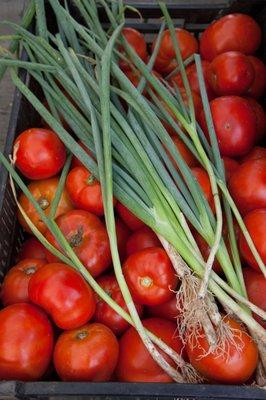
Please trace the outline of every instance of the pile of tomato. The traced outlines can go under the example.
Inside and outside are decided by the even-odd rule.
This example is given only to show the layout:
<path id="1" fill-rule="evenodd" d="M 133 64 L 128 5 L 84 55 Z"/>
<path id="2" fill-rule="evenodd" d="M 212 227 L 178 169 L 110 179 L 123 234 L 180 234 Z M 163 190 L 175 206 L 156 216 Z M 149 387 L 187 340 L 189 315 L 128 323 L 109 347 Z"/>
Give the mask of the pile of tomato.
<path id="1" fill-rule="evenodd" d="M 158 366 L 149 354 L 135 329 L 97 295 L 78 271 L 63 263 L 34 237 L 23 215 L 19 211 L 18 220 L 29 236 L 18 255 L 17 264 L 10 269 L 4 278 L 1 289 L 1 300 L 4 307 L 0 312 L 0 379 L 35 380 L 56 376 L 61 380 L 86 381 L 171 382 L 171 378 Z M 264 111 L 259 103 L 266 86 L 266 67 L 255 54 L 261 42 L 261 31 L 256 22 L 248 15 L 237 14 L 226 16 L 210 25 L 201 36 L 200 45 L 192 34 L 184 29 L 175 29 L 183 60 L 200 51 L 206 86 L 220 151 L 223 158 L 230 191 L 242 215 L 253 240 L 264 262 L 266 262 L 266 149 L 260 146 L 266 135 L 266 119 Z M 236 341 L 240 341 L 243 351 L 239 352 L 233 345 L 224 360 L 212 354 L 202 358 L 202 352 L 208 352 L 208 344 L 203 331 L 198 342 L 183 345 L 176 326 L 177 309 L 175 292 L 180 284 L 168 256 L 155 233 L 114 198 L 118 247 L 126 281 L 144 326 L 159 337 L 187 360 L 210 382 L 243 383 L 251 379 L 258 361 L 258 352 L 255 344 L 244 329 L 229 317 L 228 324 L 235 329 Z M 104 220 L 104 214 L 100 182 L 74 157 L 55 215 L 58 226 L 79 259 L 105 292 L 126 311 L 128 311 L 113 270 L 108 236 Z M 66 148 L 53 131 L 45 127 L 28 129 L 19 135 L 14 145 L 14 157 L 15 165 L 27 183 L 28 189 L 48 217 L 59 182 L 59 175 L 66 161 Z M 241 233 L 238 237 L 248 295 L 251 301 L 266 311 L 266 282 Z M 213 200 L 208 176 L 170 126 L 164 122 L 165 126 L 203 190 L 213 209 Z M 157 77 L 166 77 L 176 68 L 175 54 L 169 31 L 165 30 L 153 71 Z M 32 222 L 51 244 L 60 251 L 60 246 L 25 195 L 20 194 L 19 203 Z M 186 68 L 193 95 L 197 118 L 208 138 L 202 107 L 196 70 L 194 62 Z M 148 61 L 149 55 L 143 34 L 126 27 L 122 33 L 144 62 Z M 121 60 L 119 65 L 136 86 L 141 77 L 130 65 Z M 181 77 L 178 72 L 169 79 L 168 83 L 178 85 L 185 102 L 187 100 Z M 210 249 L 205 241 L 195 232 L 195 238 L 203 255 L 207 259 Z M 213 268 L 219 273 L 223 273 L 217 260 Z M 168 355 L 161 352 L 170 365 L 174 364 Z M 265 322 L 259 321 L 265 328 Z"/>

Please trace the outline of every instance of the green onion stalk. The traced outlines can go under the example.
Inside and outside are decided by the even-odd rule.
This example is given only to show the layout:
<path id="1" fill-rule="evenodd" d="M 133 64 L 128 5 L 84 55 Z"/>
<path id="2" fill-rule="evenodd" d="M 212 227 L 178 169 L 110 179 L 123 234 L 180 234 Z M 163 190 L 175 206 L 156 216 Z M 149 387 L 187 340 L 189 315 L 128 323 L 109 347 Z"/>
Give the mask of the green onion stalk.
<path id="1" fill-rule="evenodd" d="M 125 17 L 122 3 L 117 7 L 104 0 L 100 1 L 110 21 L 110 28 L 107 33 L 102 28 L 98 15 L 96 1 L 73 1 L 84 19 L 85 26 L 78 23 L 57 0 L 49 0 L 57 19 L 59 34 L 54 35 L 47 31 L 45 9 L 42 1 L 36 1 L 36 34 L 30 33 L 22 26 L 10 23 L 27 51 L 29 61 L 22 62 L 6 56 L 0 60 L 0 66 L 9 66 L 13 82 L 51 128 L 55 131 L 66 146 L 101 183 L 106 222 L 115 274 L 130 314 L 120 308 L 100 287 L 78 259 L 56 224 L 54 217 L 70 163 L 70 156 L 62 173 L 52 209 L 52 215 L 46 217 L 13 167 L 2 154 L 1 161 L 19 187 L 31 201 L 42 219 L 61 245 L 62 252 L 55 250 L 37 230 L 18 204 L 23 215 L 33 232 L 44 245 L 64 262 L 79 270 L 99 296 L 136 328 L 151 355 L 176 382 L 184 381 L 186 375 L 195 376 L 181 358 L 157 338 L 143 328 L 124 278 L 117 248 L 112 200 L 113 195 L 157 233 L 172 262 L 174 267 L 182 282 L 179 294 L 183 304 L 192 300 L 185 298 L 191 284 L 197 288 L 197 296 L 193 299 L 196 308 L 201 311 L 201 315 L 195 310 L 190 322 L 185 318 L 179 328 L 190 327 L 189 323 L 202 325 L 211 345 L 217 346 L 217 330 L 223 336 L 224 323 L 213 298 L 239 317 L 260 342 L 266 344 L 266 332 L 251 315 L 250 310 L 265 319 L 266 313 L 247 300 L 245 288 L 232 220 L 234 215 L 263 273 L 265 268 L 239 213 L 226 187 L 224 170 L 210 113 L 199 55 L 194 55 L 211 143 L 207 143 L 195 120 L 195 112 L 189 84 L 172 23 L 164 3 L 160 5 L 165 19 L 160 30 L 154 53 L 147 66 L 121 36 Z M 179 69 L 182 77 L 188 100 L 187 108 L 177 87 L 170 91 L 166 81 L 161 81 L 150 73 L 160 45 L 164 24 L 168 26 L 174 46 Z M 211 209 L 202 190 L 163 125 L 162 120 L 167 122 L 175 129 L 176 133 L 196 157 L 209 176 L 215 205 L 215 214 Z M 18 67 L 27 69 L 29 75 L 40 85 L 49 105 L 49 111 L 30 89 L 22 82 L 17 73 Z M 143 75 L 138 88 L 134 87 L 119 66 L 119 59 L 122 55 Z M 190 226 L 204 238 L 211 248 L 210 255 L 206 263 L 196 244 Z M 170 355 L 180 369 L 176 370 L 159 355 L 154 343 Z M 61 114 L 74 134 L 91 152 L 93 156 L 88 155 L 69 132 L 61 125 Z M 222 230 L 224 215 L 228 226 L 231 258 L 222 236 Z M 222 279 L 211 269 L 216 255 L 227 278 Z M 145 86 L 150 96 L 149 100 L 142 94 Z M 126 54 L 121 55 L 120 50 L 122 44 Z M 128 105 L 126 111 L 121 99 Z"/>

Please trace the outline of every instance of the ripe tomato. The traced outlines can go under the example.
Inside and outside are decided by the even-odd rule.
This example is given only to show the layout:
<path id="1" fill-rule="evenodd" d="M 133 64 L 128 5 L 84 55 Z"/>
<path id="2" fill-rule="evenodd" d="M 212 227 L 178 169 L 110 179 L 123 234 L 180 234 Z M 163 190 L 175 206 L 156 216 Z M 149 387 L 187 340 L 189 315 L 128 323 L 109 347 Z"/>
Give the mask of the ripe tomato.
<path id="1" fill-rule="evenodd" d="M 224 164 L 226 179 L 228 181 L 236 170 L 238 169 L 239 165 L 239 163 L 235 160 L 231 158 L 224 156 L 222 159 Z"/>
<path id="2" fill-rule="evenodd" d="M 144 226 L 145 226 L 144 222 L 143 222 L 138 218 L 126 207 L 121 203 L 118 201 L 116 205 L 116 210 L 119 216 L 122 220 L 130 229 L 134 231 L 139 229 Z"/>
<path id="3" fill-rule="evenodd" d="M 20 380 L 27 381 L 38 380 L 43 376 L 51 361 L 53 349 L 53 331 L 52 326 L 46 315 L 40 309 L 33 305 L 25 303 L 21 303 L 8 306 L 0 311 L 0 380 Z"/>
<path id="4" fill-rule="evenodd" d="M 16 140 L 14 146 L 14 156 L 16 161 L 16 165 L 23 175 L 30 179 L 34 180 L 50 178 L 58 173 L 62 168 L 66 159 L 66 150 L 64 145 L 53 131 L 41 128 L 32 128 L 21 133 Z"/>
<path id="5" fill-rule="evenodd" d="M 84 167 L 84 166 L 80 160 L 76 157 L 74 156 L 72 159 L 71 168 L 80 167 Z M 82 150 L 85 150 L 87 154 L 91 156 L 93 159 L 94 157 L 92 153 L 86 146 L 86 145 L 79 140 L 77 143 L 80 144 L 78 145 L 84 149 Z"/>
<path id="6" fill-rule="evenodd" d="M 255 20 L 251 17 L 247 15 L 238 13 L 239 14 L 230 14 L 223 17 L 209 25 L 200 38 L 200 53 L 203 59 L 211 61 L 219 54 L 229 51 L 238 51 L 247 54 L 253 54 L 259 46 L 261 41 L 261 29 Z"/>
<path id="7" fill-rule="evenodd" d="M 34 237 L 31 237 L 28 239 L 23 243 L 18 255 L 17 260 L 17 261 L 21 261 L 23 259 L 28 258 L 32 258 L 46 260 L 46 257 L 45 248 L 39 240 Z"/>
<path id="8" fill-rule="evenodd" d="M 136 88 L 139 84 L 141 79 L 141 73 L 138 71 L 136 71 L 131 69 L 125 72 L 128 78 Z M 153 70 L 152 69 L 151 73 L 154 77 L 160 80 L 162 78 L 160 74 L 157 71 Z M 149 97 L 149 96 L 146 89 L 143 90 L 143 95 Z M 147 84 L 149 88 L 153 90 L 153 86 L 148 82 Z"/>
<path id="9" fill-rule="evenodd" d="M 254 56 L 248 56 L 248 58 L 253 67 L 255 74 L 254 80 L 252 84 L 249 88 L 247 92 L 247 95 L 256 99 L 260 98 L 263 94 L 266 88 L 266 67 L 264 63 L 258 58 Z"/>
<path id="10" fill-rule="evenodd" d="M 173 142 L 183 159 L 189 167 L 195 167 L 198 165 L 198 161 L 191 152 L 183 141 L 176 135 L 172 137 Z M 178 166 L 177 162 L 174 159 L 170 153 L 168 149 L 166 149 L 166 151 L 169 157 L 173 163 L 176 169 L 179 169 Z"/>
<path id="11" fill-rule="evenodd" d="M 63 381 L 81 381 L 102 382 L 110 380 L 117 363 L 118 358 L 119 346 L 116 337 L 108 327 L 98 323 L 92 323 L 70 331 L 63 332 L 59 337 L 56 343 L 54 353 L 54 363 L 57 373 Z"/>
<path id="12" fill-rule="evenodd" d="M 215 208 L 214 206 L 214 202 L 210 181 L 207 173 L 203 168 L 197 167 L 193 167 L 195 168 L 191 168 L 191 171 L 201 188 L 212 210 L 216 209 Z"/>
<path id="13" fill-rule="evenodd" d="M 131 234 L 131 232 L 129 229 L 120 219 L 116 218 L 115 222 L 116 228 L 116 232 L 118 249 L 121 262 L 123 262 L 126 256 L 126 251 L 127 241 Z"/>
<path id="14" fill-rule="evenodd" d="M 68 265 L 60 263 L 52 263 L 42 266 L 31 278 L 29 284 L 29 297 L 32 302 L 40 306 L 50 315 L 57 326 L 62 329 L 74 329 L 81 326 L 90 320 L 94 313 L 96 305 L 94 294 L 91 288 L 80 274 Z"/>
<path id="15" fill-rule="evenodd" d="M 134 327 L 132 327 L 124 333 L 119 342 L 119 358 L 116 371 L 119 381 L 126 382 L 172 382 L 172 378 L 165 373 L 152 358 Z M 142 321 L 145 328 L 152 332 L 176 352 L 181 354 L 183 345 L 177 333 L 177 329 L 176 324 L 168 320 L 157 318 L 150 318 Z M 168 363 L 172 366 L 174 366 L 173 360 L 161 350 L 157 349 Z"/>
<path id="16" fill-rule="evenodd" d="M 174 70 L 177 65 L 176 56 L 174 48 L 169 30 L 165 30 L 163 34 L 158 54 L 156 58 L 154 66 L 156 70 L 162 74 L 167 74 Z M 175 33 L 179 46 L 181 52 L 182 60 L 187 58 L 198 51 L 198 44 L 197 40 L 191 33 L 184 29 L 176 28 Z M 152 45 L 152 52 L 154 49 L 157 38 L 155 38 Z"/>
<path id="17" fill-rule="evenodd" d="M 262 158 L 266 158 L 266 148 L 258 146 L 255 146 L 248 154 L 241 159 L 242 164 L 243 163 L 250 160 L 254 160 Z"/>
<path id="18" fill-rule="evenodd" d="M 201 235 L 197 232 L 195 230 L 194 236 L 200 251 L 202 255 L 204 260 L 207 261 L 208 258 L 211 250 L 211 248 Z M 212 267 L 212 269 L 217 273 L 221 273 L 222 271 L 221 265 L 220 264 L 217 259 L 216 257 Z"/>
<path id="19" fill-rule="evenodd" d="M 266 230 L 266 207 L 261 209 L 256 209 L 246 214 L 244 218 L 244 222 L 257 250 L 261 257 L 265 265 L 266 262 L 266 244 L 265 240 Z M 259 271 L 261 271 L 246 241 L 241 230 L 239 240 L 240 253 L 249 266 Z"/>
<path id="20" fill-rule="evenodd" d="M 137 252 L 146 248 L 155 247 L 161 247 L 161 244 L 157 236 L 149 227 L 145 226 L 138 230 L 133 233 L 129 238 L 126 244 L 126 252 L 127 256 Z"/>
<path id="21" fill-rule="evenodd" d="M 154 317 L 163 318 L 168 320 L 175 321 L 179 313 L 179 311 L 177 308 L 177 301 L 176 296 L 173 292 L 171 299 L 166 302 L 158 305 L 152 306 L 147 306 L 146 309 L 148 315 Z"/>
<path id="22" fill-rule="evenodd" d="M 240 165 L 238 169 L 232 176 L 229 182 L 229 189 L 232 196 L 239 210 L 243 214 L 258 208 L 266 208 L 266 158 L 259 159 L 251 159 L 247 161 Z"/>
<path id="23" fill-rule="evenodd" d="M 122 334 L 130 325 L 103 300 L 97 295 L 97 299 L 96 310 L 94 316 L 94 321 L 101 323 L 105 325 L 111 329 L 116 335 Z M 109 275 L 105 275 L 98 278 L 97 282 L 112 299 L 128 313 L 128 310 L 117 281 L 114 275 L 110 274 Z M 135 304 L 139 315 L 142 316 L 143 312 L 143 306 L 139 304 Z"/>
<path id="24" fill-rule="evenodd" d="M 128 257 L 123 266 L 123 272 L 129 288 L 134 300 L 135 301 L 140 304 L 149 305 L 157 305 L 165 302 L 172 297 L 171 289 L 175 289 L 178 281 L 170 260 L 166 252 L 162 248 L 152 247 L 137 252 Z"/>
<path id="25" fill-rule="evenodd" d="M 262 140 L 265 137 L 266 133 L 266 116 L 264 111 L 262 107 L 255 99 L 251 98 L 247 98 L 248 101 L 251 107 L 255 114 L 256 118 L 256 142 L 258 142 Z"/>
<path id="26" fill-rule="evenodd" d="M 190 362 L 203 376 L 212 382 L 217 382 L 229 384 L 241 384 L 245 382 L 251 377 L 257 366 L 258 358 L 258 350 L 253 340 L 246 332 L 239 323 L 227 317 L 226 316 L 225 321 L 232 329 L 233 339 L 235 344 L 227 339 L 227 345 L 225 351 L 219 347 L 213 352 L 206 354 L 209 350 L 209 345 L 203 330 L 197 333 L 197 338 L 189 339 L 186 347 Z"/>
<path id="27" fill-rule="evenodd" d="M 94 278 L 99 275 L 109 267 L 111 263 L 111 255 L 108 235 L 105 227 L 98 217 L 88 212 L 81 210 L 72 210 L 57 218 L 56 222 L 69 243 L 80 260 Z M 46 231 L 46 239 L 55 247 L 60 250 L 61 249 L 55 238 L 53 236 L 50 231 Z M 47 251 L 47 260 L 50 262 L 57 262 L 58 260 L 54 255 Z"/>
<path id="28" fill-rule="evenodd" d="M 1 298 L 4 305 L 5 306 L 16 303 L 29 302 L 28 288 L 29 282 L 33 274 L 35 274 L 38 269 L 43 266 L 47 262 L 45 260 L 30 258 L 26 258 L 17 264 L 9 270 L 5 276 L 2 284 L 1 293 Z"/>
<path id="29" fill-rule="evenodd" d="M 249 300 L 263 310 L 266 311 L 266 280 L 262 273 L 257 272 L 250 268 L 243 268 L 243 272 L 246 288 Z M 266 322 L 260 317 L 253 313 L 253 317 L 266 329 Z"/>
<path id="30" fill-rule="evenodd" d="M 51 204 L 54 198 L 59 182 L 58 178 L 54 177 L 49 179 L 44 180 L 35 182 L 31 182 L 28 186 L 29 190 L 47 216 L 49 215 L 50 211 Z M 19 202 L 22 207 L 32 222 L 42 234 L 45 232 L 47 228 L 43 221 L 41 220 L 39 215 L 33 205 L 23 193 L 19 197 Z M 60 215 L 65 213 L 73 208 L 73 207 L 67 192 L 64 188 L 56 213 L 56 218 Z M 28 232 L 32 233 L 30 228 L 24 219 L 21 213 L 18 211 L 18 219 L 23 228 Z"/>
<path id="31" fill-rule="evenodd" d="M 145 62 L 148 56 L 147 50 L 147 46 L 145 40 L 144 35 L 134 28 L 126 27 L 127 28 L 123 28 L 122 33 L 123 36 L 131 47 L 132 47 L 139 57 Z M 126 71 L 131 69 L 130 64 L 130 63 L 122 59 L 119 60 L 119 65 L 122 70 Z M 119 50 L 121 51 L 119 52 L 124 52 L 122 45 Z"/>
<path id="32" fill-rule="evenodd" d="M 88 211 L 98 216 L 104 215 L 104 209 L 101 188 L 100 182 L 96 180 L 96 179 L 85 167 L 81 166 L 82 167 L 76 167 L 70 171 L 67 177 L 66 182 L 66 188 L 70 197 L 72 202 L 76 208 Z M 113 203 L 115 204 L 116 200 L 114 198 Z"/>
<path id="33" fill-rule="evenodd" d="M 211 111 L 220 151 L 222 156 L 235 157 L 245 155 L 252 147 L 256 139 L 256 116 L 249 103 L 246 99 L 236 96 L 225 96 L 212 100 L 210 103 Z M 206 123 L 203 111 L 201 114 L 200 121 L 202 127 L 207 137 L 209 137 Z"/>
<path id="34" fill-rule="evenodd" d="M 237 51 L 230 51 L 217 55 L 210 64 L 207 75 L 209 84 L 215 93 L 220 96 L 223 95 L 242 95 L 248 90 L 254 80 L 254 69 L 247 56 Z"/>

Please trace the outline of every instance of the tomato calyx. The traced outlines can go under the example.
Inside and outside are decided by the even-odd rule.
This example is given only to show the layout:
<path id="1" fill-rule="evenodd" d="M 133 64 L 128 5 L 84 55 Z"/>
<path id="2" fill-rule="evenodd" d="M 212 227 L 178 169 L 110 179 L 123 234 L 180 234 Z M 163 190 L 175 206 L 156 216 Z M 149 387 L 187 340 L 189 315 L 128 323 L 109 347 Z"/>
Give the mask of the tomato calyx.
<path id="1" fill-rule="evenodd" d="M 50 205 L 50 202 L 45 198 L 40 198 L 38 201 L 38 203 L 42 210 L 46 210 Z"/>
<path id="2" fill-rule="evenodd" d="M 26 268 L 25 267 L 24 271 L 26 275 L 31 275 L 35 273 L 37 269 L 36 268 L 35 266 L 31 266 Z"/>
<path id="3" fill-rule="evenodd" d="M 86 183 L 86 184 L 90 186 L 91 185 L 96 181 L 96 179 L 92 174 L 87 178 Z"/>
<path id="4" fill-rule="evenodd" d="M 83 240 L 83 236 L 84 230 L 82 226 L 80 226 L 79 228 L 78 226 L 76 233 L 73 234 L 69 239 L 69 243 L 72 248 L 80 246 Z"/>
<path id="5" fill-rule="evenodd" d="M 88 332 L 86 331 L 83 331 L 79 332 L 76 336 L 76 337 L 78 340 L 82 340 L 86 338 L 88 336 Z"/>
<path id="6" fill-rule="evenodd" d="M 147 276 L 142 277 L 140 278 L 140 282 L 141 286 L 146 287 L 144 288 L 148 288 L 152 286 L 153 285 L 153 281 L 151 277 Z"/>

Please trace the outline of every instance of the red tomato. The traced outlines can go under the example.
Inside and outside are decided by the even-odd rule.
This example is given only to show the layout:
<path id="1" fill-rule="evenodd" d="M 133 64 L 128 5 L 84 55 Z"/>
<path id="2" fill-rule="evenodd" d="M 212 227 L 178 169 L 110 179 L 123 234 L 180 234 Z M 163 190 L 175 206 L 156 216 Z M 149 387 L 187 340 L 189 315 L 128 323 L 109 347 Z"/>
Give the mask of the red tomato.
<path id="1" fill-rule="evenodd" d="M 96 310 L 94 316 L 94 321 L 101 323 L 105 325 L 111 329 L 116 335 L 122 334 L 130 325 L 103 300 L 97 295 L 97 301 Z M 98 278 L 97 282 L 110 297 L 120 306 L 128 313 L 128 310 L 117 281 L 114 275 L 110 274 L 109 275 L 105 275 Z M 143 312 L 143 305 L 135 304 L 137 310 L 139 315 L 142 316 Z"/>
<path id="2" fill-rule="evenodd" d="M 0 380 L 19 380 L 26 381 L 39 380 L 43 376 L 47 369 L 52 358 L 53 346 L 53 333 L 52 326 L 45 314 L 38 308 L 33 305 L 25 303 L 21 303 L 8 306 L 0 311 Z"/>
<path id="3" fill-rule="evenodd" d="M 222 156 L 235 157 L 241 156 L 250 151 L 256 139 L 256 116 L 249 103 L 246 99 L 236 96 L 224 96 L 211 101 L 210 104 L 212 116 L 220 150 Z M 203 111 L 201 114 L 200 121 L 202 127 L 207 137 L 209 137 L 208 131 Z"/>
<path id="4" fill-rule="evenodd" d="M 88 212 L 81 210 L 72 210 L 57 218 L 56 222 L 64 235 L 72 247 L 74 251 L 87 270 L 95 277 L 99 275 L 109 267 L 111 263 L 111 255 L 108 235 L 105 227 L 98 217 Z M 55 238 L 53 236 L 50 231 L 46 231 L 46 237 L 51 244 L 58 249 L 61 249 Z M 47 250 L 47 260 L 50 262 L 56 262 L 59 260 Z"/>
<path id="5" fill-rule="evenodd" d="M 29 302 L 28 287 L 29 282 L 33 274 L 35 274 L 38 269 L 43 266 L 47 262 L 45 260 L 30 258 L 26 258 L 17 264 L 9 270 L 5 276 L 2 284 L 1 293 L 1 298 L 4 305 L 5 306 L 16 303 Z"/>
<path id="6" fill-rule="evenodd" d="M 172 297 L 166 302 L 158 305 L 152 306 L 147 306 L 146 309 L 148 315 L 154 317 L 164 318 L 168 320 L 175 321 L 179 313 L 179 311 L 176 304 L 177 302 L 176 295 L 172 293 Z"/>
<path id="7" fill-rule="evenodd" d="M 94 294 L 91 288 L 80 274 L 68 265 L 60 263 L 51 263 L 43 266 L 31 277 L 29 284 L 29 297 L 32 302 L 40 306 L 50 315 L 57 326 L 62 329 L 74 329 L 81 326 L 90 320 L 94 313 L 96 305 Z"/>
<path id="8" fill-rule="evenodd" d="M 203 330 L 198 332 L 196 338 L 188 340 L 186 347 L 188 354 L 191 365 L 195 368 L 206 378 L 212 382 L 216 382 L 230 384 L 241 384 L 245 382 L 251 377 L 257 366 L 258 358 L 258 351 L 256 345 L 252 339 L 239 323 L 227 317 L 224 319 L 232 329 L 233 339 L 235 344 L 228 340 L 225 352 L 223 349 L 218 348 L 213 352 L 206 354 L 209 350 L 209 345 Z"/>
<path id="9" fill-rule="evenodd" d="M 189 65 L 186 69 L 188 80 L 192 91 L 196 93 L 199 96 L 201 96 L 199 84 L 197 71 L 195 62 L 194 64 Z M 207 79 L 207 74 L 210 63 L 206 60 L 202 60 L 201 62 L 202 68 L 205 84 L 206 89 L 209 100 L 214 99 L 215 95 Z M 171 80 L 175 80 L 175 79 L 174 75 L 171 79 Z M 183 87 L 183 83 L 179 86 Z"/>
<path id="10" fill-rule="evenodd" d="M 248 154 L 241 159 L 241 161 L 242 163 L 250 160 L 254 160 L 262 158 L 266 158 L 266 148 L 258 146 L 255 146 Z"/>
<path id="11" fill-rule="evenodd" d="M 116 223 L 117 246 L 118 245 L 119 254 L 121 262 L 123 262 L 126 257 L 126 249 L 128 238 L 130 237 L 131 233 L 131 232 L 127 226 L 120 219 L 116 218 L 115 225 Z"/>
<path id="12" fill-rule="evenodd" d="M 248 56 L 248 58 L 253 67 L 255 73 L 255 77 L 253 82 L 247 92 L 247 95 L 256 99 L 260 98 L 263 94 L 266 88 L 266 67 L 264 63 L 258 58 L 254 56 Z"/>
<path id="13" fill-rule="evenodd" d="M 232 196 L 240 212 L 244 214 L 255 209 L 260 208 L 266 208 L 266 158 L 262 158 L 260 159 L 251 159 L 247 161 L 240 165 L 238 169 L 232 176 L 229 182 L 229 189 Z"/>
<path id="14" fill-rule="evenodd" d="M 176 276 L 170 260 L 167 254 L 162 248 L 152 247 L 137 252 L 128 257 L 123 266 L 123 272 L 129 288 L 134 300 L 135 301 L 140 304 L 149 305 L 157 305 L 165 302 L 172 297 L 172 292 L 170 289 L 175 289 L 177 284 L 177 278 Z"/>
<path id="15" fill-rule="evenodd" d="M 123 221 L 130 229 L 134 231 L 139 229 L 144 226 L 145 226 L 144 222 L 143 222 L 138 218 L 127 208 L 121 203 L 119 202 L 117 202 L 116 206 L 116 210 L 119 216 Z"/>
<path id="16" fill-rule="evenodd" d="M 16 165 L 23 175 L 30 179 L 34 180 L 50 178 L 58 173 L 62 168 L 66 159 L 66 150 L 64 145 L 53 131 L 41 128 L 32 128 L 21 133 L 16 140 L 14 146 L 14 156 L 16 161 Z"/>
<path id="17" fill-rule="evenodd" d="M 98 323 L 92 323 L 81 327 L 81 328 L 65 332 L 60 335 L 55 346 L 54 355 L 54 363 L 57 373 L 63 381 L 77 381 L 104 382 L 110 380 L 117 363 L 118 358 L 119 346 L 116 337 L 108 327 Z"/>
<path id="18" fill-rule="evenodd" d="M 17 260 L 19 261 L 26 258 L 32 258 L 46 260 L 46 257 L 45 248 L 39 240 L 34 237 L 31 237 L 28 239 L 23 243 L 18 255 Z"/>
<path id="19" fill-rule="evenodd" d="M 256 141 L 258 142 L 262 140 L 265 137 L 266 133 L 266 116 L 264 111 L 262 107 L 255 99 L 251 98 L 247 98 L 248 101 L 251 107 L 255 114 L 256 118 L 256 131 L 257 136 Z"/>
<path id="20" fill-rule="evenodd" d="M 183 159 L 189 167 L 195 167 L 198 165 L 198 161 L 191 152 L 183 141 L 175 134 L 176 135 L 172 137 L 173 142 Z M 173 163 L 176 169 L 179 169 L 178 166 L 177 162 L 174 159 L 170 153 L 168 149 L 166 149 L 166 151 L 169 157 Z"/>
<path id="21" fill-rule="evenodd" d="M 211 250 L 210 246 L 208 244 L 201 235 L 197 232 L 195 232 L 194 235 L 194 237 L 200 250 L 204 260 L 207 261 L 208 258 Z M 219 274 L 220 273 L 222 272 L 222 269 L 220 264 L 217 259 L 216 257 L 212 267 L 213 271 L 214 271 Z"/>
<path id="22" fill-rule="evenodd" d="M 28 185 L 28 189 L 39 204 L 43 211 L 48 216 L 50 212 L 52 202 L 55 196 L 56 192 L 59 182 L 59 178 L 54 177 L 49 179 L 33 182 Z M 19 202 L 25 212 L 32 222 L 37 228 L 42 234 L 46 231 L 47 227 L 41 219 L 34 206 L 26 196 L 22 193 L 19 197 Z M 62 193 L 61 197 L 56 213 L 56 218 L 60 215 L 65 213 L 73 208 L 71 201 L 65 188 Z M 20 212 L 18 212 L 18 219 L 23 228 L 28 232 L 32 233 L 30 228 L 26 222 L 24 218 Z"/>
<path id="23" fill-rule="evenodd" d="M 132 327 L 124 333 L 119 342 L 119 358 L 116 371 L 119 381 L 126 382 L 172 382 L 172 378 L 165 373 L 152 358 L 134 327 Z M 156 318 L 150 318 L 142 321 L 145 328 L 152 332 L 177 353 L 181 354 L 183 346 L 181 341 L 177 333 L 177 328 L 175 323 L 164 319 Z M 174 367 L 174 363 L 172 359 L 161 350 L 157 349 L 169 364 Z"/>
<path id="24" fill-rule="evenodd" d="M 161 244 L 157 236 L 149 227 L 145 226 L 138 230 L 133 233 L 129 238 L 126 245 L 126 250 L 127 256 L 137 252 L 146 248 L 155 247 L 161 247 Z"/>
<path id="25" fill-rule="evenodd" d="M 148 56 L 147 50 L 147 46 L 145 40 L 144 35 L 135 29 L 134 28 L 126 27 L 127 28 L 123 28 L 122 33 L 123 36 L 131 47 L 132 47 L 139 57 L 145 62 Z M 127 71 L 125 70 L 130 70 L 130 63 L 129 63 L 122 59 L 119 60 L 119 65 L 122 70 Z M 122 45 L 119 51 L 124 52 Z"/>
<path id="26" fill-rule="evenodd" d="M 138 71 L 134 71 L 131 69 L 125 72 L 128 78 L 136 88 L 139 84 L 141 79 L 141 73 Z M 151 73 L 154 77 L 160 80 L 162 78 L 160 74 L 157 71 L 153 70 L 152 69 Z M 149 96 L 146 89 L 143 90 L 143 95 L 149 97 Z M 148 82 L 148 87 L 153 90 L 153 86 Z"/>
<path id="27" fill-rule="evenodd" d="M 247 15 L 238 13 L 239 14 L 230 14 L 223 17 L 209 25 L 200 38 L 200 53 L 203 59 L 211 61 L 219 54 L 229 51 L 238 51 L 247 54 L 253 54 L 259 46 L 261 41 L 261 29 L 255 20 L 251 17 Z"/>
<path id="28" fill-rule="evenodd" d="M 156 70 L 162 74 L 167 74 L 174 70 L 177 65 L 176 56 L 174 48 L 169 30 L 165 30 L 163 34 L 158 54 L 156 58 L 154 66 Z M 184 29 L 176 28 L 175 32 L 181 53 L 182 58 L 185 59 L 198 51 L 198 44 L 197 40 L 191 33 Z M 152 52 L 154 49 L 157 38 L 155 38 L 152 45 Z"/>
<path id="29" fill-rule="evenodd" d="M 74 156 L 73 157 L 71 165 L 71 168 L 80 167 L 84 167 L 84 166 L 80 160 L 79 162 L 79 159 Z M 80 144 L 78 145 L 84 149 L 82 150 L 85 150 L 87 154 L 91 156 L 93 159 L 94 157 L 92 153 L 86 146 L 86 145 L 79 140 L 77 143 Z"/>
<path id="30" fill-rule="evenodd" d="M 266 208 L 262 209 L 256 209 L 246 214 L 244 218 L 244 222 L 249 233 L 253 241 L 255 246 L 263 261 L 266 265 L 266 244 L 265 240 L 266 232 Z M 241 230 L 239 240 L 240 253 L 249 266 L 259 271 L 261 271 L 246 241 Z"/>
<path id="31" fill-rule="evenodd" d="M 226 179 L 228 181 L 236 170 L 238 169 L 239 165 L 239 163 L 235 160 L 231 158 L 223 156 L 222 159 L 224 164 Z"/>
<path id="32" fill-rule="evenodd" d="M 214 201 L 211 186 L 209 178 L 207 173 L 203 168 L 198 167 L 190 168 L 193 175 L 197 181 L 201 188 L 212 210 L 214 210 Z"/>
<path id="33" fill-rule="evenodd" d="M 261 272 L 259 273 L 250 268 L 243 268 L 243 272 L 246 288 L 249 300 L 263 310 L 266 311 L 266 280 Z M 253 313 L 253 317 L 266 329 L 266 322 L 260 317 Z"/>
<path id="34" fill-rule="evenodd" d="M 211 87 L 216 94 L 220 96 L 223 95 L 241 95 L 245 93 L 249 88 L 254 80 L 254 69 L 247 56 L 239 52 L 235 51 L 231 51 L 220 54 L 213 59 L 209 67 L 208 72 L 208 81 Z"/>

